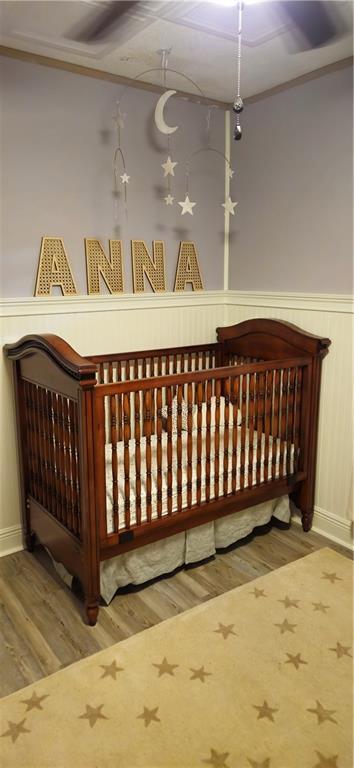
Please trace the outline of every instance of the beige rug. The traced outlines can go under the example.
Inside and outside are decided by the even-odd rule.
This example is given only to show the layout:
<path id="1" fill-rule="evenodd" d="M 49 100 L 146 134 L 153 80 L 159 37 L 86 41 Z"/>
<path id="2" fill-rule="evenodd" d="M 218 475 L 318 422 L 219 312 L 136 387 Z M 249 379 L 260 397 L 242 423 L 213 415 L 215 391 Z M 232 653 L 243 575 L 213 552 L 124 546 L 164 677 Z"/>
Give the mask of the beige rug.
<path id="1" fill-rule="evenodd" d="M 352 564 L 349 560 L 326 548 L 158 625 L 9 696 L 0 702 L 0 764 L 2 768 L 173 768 L 324 768 L 352 768 Z"/>

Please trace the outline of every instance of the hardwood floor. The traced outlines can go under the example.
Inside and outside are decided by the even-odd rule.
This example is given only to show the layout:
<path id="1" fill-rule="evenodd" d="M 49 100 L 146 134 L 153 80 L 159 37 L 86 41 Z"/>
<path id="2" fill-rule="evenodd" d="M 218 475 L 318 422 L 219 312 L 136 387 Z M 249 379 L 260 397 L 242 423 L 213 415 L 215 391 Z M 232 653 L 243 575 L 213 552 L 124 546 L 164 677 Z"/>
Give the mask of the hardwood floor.
<path id="1" fill-rule="evenodd" d="M 351 552 L 313 532 L 304 534 L 299 526 L 293 524 L 290 531 L 274 527 L 266 532 L 258 533 L 198 566 L 185 568 L 141 587 L 121 590 L 108 607 L 101 607 L 97 627 L 91 628 L 83 624 L 81 601 L 61 581 L 54 570 L 47 554 L 41 549 L 35 553 L 21 552 L 0 559 L 0 696 L 6 695 L 83 658 L 179 613 L 295 560 L 322 547 L 330 547 L 351 558 Z"/>

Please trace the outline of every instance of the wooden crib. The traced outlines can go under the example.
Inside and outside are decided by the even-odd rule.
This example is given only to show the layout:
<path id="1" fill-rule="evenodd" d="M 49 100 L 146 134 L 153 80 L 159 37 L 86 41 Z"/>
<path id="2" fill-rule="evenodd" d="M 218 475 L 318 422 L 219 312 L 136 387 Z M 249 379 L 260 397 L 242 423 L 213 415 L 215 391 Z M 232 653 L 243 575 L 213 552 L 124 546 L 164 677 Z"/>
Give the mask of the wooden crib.
<path id="1" fill-rule="evenodd" d="M 6 346 L 7 356 L 13 361 L 23 507 L 23 523 L 27 548 L 32 551 L 36 537 L 82 584 L 88 623 L 96 624 L 100 594 L 100 561 L 287 493 L 291 494 L 302 515 L 303 530 L 310 530 L 313 514 L 321 363 L 331 341 L 316 337 L 288 324 L 264 318 L 217 329 L 217 343 L 117 354 L 81 357 L 65 341 L 54 335 L 32 335 Z"/>

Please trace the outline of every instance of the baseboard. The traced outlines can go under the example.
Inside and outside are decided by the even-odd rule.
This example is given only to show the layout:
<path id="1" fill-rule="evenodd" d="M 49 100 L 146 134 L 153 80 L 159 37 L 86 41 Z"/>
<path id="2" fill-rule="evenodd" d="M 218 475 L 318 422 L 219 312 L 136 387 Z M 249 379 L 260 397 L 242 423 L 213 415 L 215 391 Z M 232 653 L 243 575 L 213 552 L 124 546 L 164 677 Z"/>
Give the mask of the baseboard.
<path id="1" fill-rule="evenodd" d="M 0 557 L 8 555 L 21 550 L 24 548 L 23 541 L 22 527 L 17 525 L 18 526 L 13 526 L 0 530 Z"/>
<path id="2" fill-rule="evenodd" d="M 342 518 L 319 507 L 315 507 L 312 530 L 318 533 L 334 542 L 352 550 L 354 550 L 353 538 L 353 525 L 352 521 Z M 296 524 L 301 524 L 301 519 L 298 515 L 294 515 L 292 519 Z"/>

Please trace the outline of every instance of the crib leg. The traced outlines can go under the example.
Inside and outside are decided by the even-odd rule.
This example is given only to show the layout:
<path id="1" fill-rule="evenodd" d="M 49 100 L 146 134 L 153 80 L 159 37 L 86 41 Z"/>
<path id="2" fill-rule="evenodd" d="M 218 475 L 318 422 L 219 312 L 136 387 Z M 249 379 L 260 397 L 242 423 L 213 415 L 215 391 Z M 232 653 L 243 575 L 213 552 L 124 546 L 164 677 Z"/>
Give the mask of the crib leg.
<path id="1" fill-rule="evenodd" d="M 33 532 L 29 531 L 25 533 L 25 543 L 27 551 L 32 552 L 34 551 L 35 545 L 35 535 Z"/>
<path id="2" fill-rule="evenodd" d="M 99 609 L 99 600 L 93 602 L 85 600 L 85 610 L 88 626 L 95 626 L 97 621 Z"/>
<path id="3" fill-rule="evenodd" d="M 306 532 L 310 531 L 312 527 L 313 515 L 313 510 L 309 510 L 307 511 L 303 511 L 302 514 L 302 527 L 304 532 Z"/>
<path id="4" fill-rule="evenodd" d="M 292 496 L 294 502 L 296 506 L 301 512 L 302 527 L 304 532 L 307 532 L 311 530 L 314 512 L 314 484 L 309 483 L 306 479 L 301 485 L 298 491 L 295 492 Z"/>

